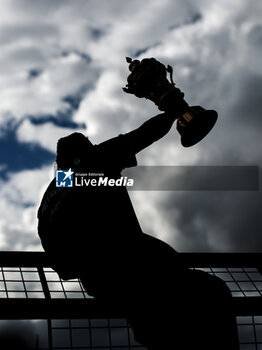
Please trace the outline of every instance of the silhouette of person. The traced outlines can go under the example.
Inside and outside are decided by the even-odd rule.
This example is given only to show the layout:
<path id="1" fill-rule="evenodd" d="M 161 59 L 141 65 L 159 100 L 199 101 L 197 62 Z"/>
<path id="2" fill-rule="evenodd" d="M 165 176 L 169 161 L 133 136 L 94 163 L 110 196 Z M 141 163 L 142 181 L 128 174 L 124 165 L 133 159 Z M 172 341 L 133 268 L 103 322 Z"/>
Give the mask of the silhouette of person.
<path id="1" fill-rule="evenodd" d="M 188 269 L 180 260 L 179 253 L 166 243 L 143 232 L 139 223 L 125 186 L 75 186 L 71 188 L 58 188 L 53 178 L 43 197 L 38 213 L 38 231 L 44 248 L 54 268 L 62 279 L 79 278 L 87 292 L 103 304 L 108 303 L 124 311 L 133 330 L 136 340 L 151 350 L 158 349 L 189 349 L 193 348 L 210 349 L 238 349 L 236 325 L 231 306 L 231 293 L 223 281 L 202 271 Z M 108 140 L 94 146 L 87 137 L 79 133 L 74 133 L 59 140 L 57 146 L 57 165 L 60 170 L 71 169 L 76 173 L 88 174 L 95 179 L 97 174 L 114 179 L 121 177 L 121 170 L 137 165 L 136 154 L 167 134 L 175 120 L 176 116 L 166 113 L 162 113 L 148 120 L 135 130 Z"/>

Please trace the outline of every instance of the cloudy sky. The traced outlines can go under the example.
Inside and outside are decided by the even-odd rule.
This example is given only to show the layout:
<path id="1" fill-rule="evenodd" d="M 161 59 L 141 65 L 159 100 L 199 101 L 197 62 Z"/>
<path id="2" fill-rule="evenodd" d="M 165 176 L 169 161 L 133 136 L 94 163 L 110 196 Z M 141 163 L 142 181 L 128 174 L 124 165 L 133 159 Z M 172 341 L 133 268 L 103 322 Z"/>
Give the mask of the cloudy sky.
<path id="1" fill-rule="evenodd" d="M 84 132 L 95 143 L 134 129 L 151 116 L 158 114 L 157 108 L 151 102 L 128 95 L 122 91 L 128 72 L 125 56 L 136 58 L 154 57 L 162 62 L 173 66 L 175 83 L 184 93 L 189 104 L 217 110 L 219 119 L 214 129 L 202 142 L 192 148 L 182 148 L 175 126 L 167 136 L 138 155 L 139 165 L 155 166 L 164 165 L 261 166 L 262 146 L 261 134 L 262 122 L 262 24 L 261 20 L 262 4 L 261 0 L 216 0 L 154 0 L 148 1 L 90 0 L 1 0 L 0 7 L 0 236 L 0 250 L 42 250 L 37 234 L 36 212 L 45 188 L 53 177 L 56 143 L 59 138 L 75 131 Z M 261 191 L 221 191 L 134 191 L 130 193 L 143 230 L 168 242 L 179 251 L 262 251 Z"/>

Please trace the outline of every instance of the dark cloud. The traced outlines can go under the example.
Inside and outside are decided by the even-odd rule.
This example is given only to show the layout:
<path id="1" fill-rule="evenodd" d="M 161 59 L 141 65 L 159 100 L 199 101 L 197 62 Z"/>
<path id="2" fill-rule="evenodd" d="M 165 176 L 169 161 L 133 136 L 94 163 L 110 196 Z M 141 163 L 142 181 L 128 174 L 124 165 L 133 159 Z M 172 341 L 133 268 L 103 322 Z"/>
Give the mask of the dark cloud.
<path id="1" fill-rule="evenodd" d="M 42 70 L 41 69 L 33 68 L 28 71 L 28 75 L 29 79 L 32 79 L 38 77 L 42 72 Z"/>
<path id="2" fill-rule="evenodd" d="M 190 25 L 194 24 L 202 20 L 203 17 L 201 13 L 196 13 L 191 16 L 191 17 L 180 22 L 180 23 L 169 26 L 169 28 L 167 28 L 171 31 L 174 30 L 183 26 Z"/>
<path id="3" fill-rule="evenodd" d="M 146 53 L 146 52 L 153 48 L 154 48 L 160 45 L 160 42 L 156 42 L 158 43 L 152 44 L 152 45 L 148 47 L 142 48 L 138 50 L 133 53 L 131 53 L 132 58 L 135 58 L 141 55 L 147 54 Z"/>
<path id="4" fill-rule="evenodd" d="M 152 167 L 148 166 L 126 171 L 124 175 L 134 179 L 139 183 L 133 189 L 142 191 L 153 190 L 161 199 L 160 203 L 155 204 L 159 207 L 158 215 L 160 220 L 170 225 L 169 242 L 178 251 L 245 252 L 257 252 L 262 250 L 262 238 L 261 234 L 262 224 L 262 219 L 260 214 L 262 195 L 259 188 L 259 182 L 261 178 L 258 167 L 214 166 L 201 166 Z M 145 200 L 151 197 L 145 193 Z M 149 232 L 154 229 L 148 225 Z M 157 236 L 164 233 L 154 232 Z M 152 217 L 151 224 L 155 221 Z"/>
<path id="5" fill-rule="evenodd" d="M 20 18 L 24 18 L 26 19 L 27 17 L 32 18 L 32 17 L 37 20 L 39 18 L 46 18 L 51 15 L 55 11 L 57 11 L 63 7 L 69 5 L 67 4 L 71 2 L 71 0 L 66 0 L 62 1 L 58 0 L 48 0 L 37 2 L 33 0 L 13 0 L 8 2 L 8 4 L 10 8 L 10 12 L 16 13 Z"/>
<path id="6" fill-rule="evenodd" d="M 18 71 L 24 71 L 22 70 L 30 71 L 35 66 L 39 66 L 43 65 L 46 61 L 45 60 L 45 54 L 42 49 L 31 44 L 30 46 L 26 47 L 22 47 L 16 46 L 11 49 L 8 53 L 3 53 L 0 62 L 2 70 L 3 68 L 7 72 L 12 70 L 13 72 Z"/>
<path id="7" fill-rule="evenodd" d="M 259 187 L 259 170 L 258 166 L 139 166 L 126 170 L 124 173 L 126 177 L 133 179 L 134 183 L 128 190 L 139 190 L 146 191 L 150 190 L 157 191 L 258 191 Z"/>
<path id="8" fill-rule="evenodd" d="M 170 238 L 171 243 L 177 250 L 184 251 L 210 251 L 217 252 L 221 251 L 244 252 L 259 252 L 262 248 L 262 239 L 261 235 L 262 221 L 260 213 L 262 195 L 258 192 L 254 193 L 248 192 L 221 192 L 215 192 L 203 193 L 197 192 L 185 192 L 181 193 L 177 192 L 170 194 L 164 205 L 163 211 L 164 215 L 169 222 L 174 225 L 179 233 L 174 239 Z M 172 213 L 176 213 L 175 217 Z"/>
<path id="9" fill-rule="evenodd" d="M 74 49 L 76 50 L 66 50 L 62 51 L 62 54 L 60 54 L 64 57 L 66 57 L 72 54 L 76 54 L 77 55 L 87 62 L 88 63 L 90 63 L 92 60 L 90 56 L 84 52 L 82 52 L 78 50 Z"/>
<path id="10" fill-rule="evenodd" d="M 42 41 L 48 38 L 52 38 L 53 36 L 57 35 L 58 31 L 56 26 L 52 24 L 37 23 L 39 25 L 33 24 L 24 24 L 26 23 L 21 24 L 17 23 L 15 24 L 4 25 L 0 26 L 0 45 L 6 44 L 10 45 L 14 42 L 19 43 L 17 42 L 28 40 L 32 40 L 37 43 L 39 43 L 39 37 Z"/>
<path id="11" fill-rule="evenodd" d="M 262 25 L 255 25 L 250 31 L 248 35 L 248 40 L 252 45 L 257 46 L 261 49 L 262 45 Z"/>
<path id="12" fill-rule="evenodd" d="M 58 127 L 73 129 L 85 128 L 85 124 L 80 124 L 70 119 L 67 114 L 60 112 L 62 113 L 57 112 L 59 113 L 55 116 L 51 115 L 46 115 L 34 117 L 35 116 L 29 116 L 28 118 L 33 125 L 43 125 L 49 123 L 50 123 Z"/>
<path id="13" fill-rule="evenodd" d="M 243 128 L 247 127 L 250 128 L 262 128 L 262 120 L 261 116 L 262 106 L 262 76 L 256 75 L 252 73 L 246 74 L 246 72 L 242 72 L 244 77 L 240 77 L 241 84 L 239 84 L 237 99 L 232 107 L 232 113 L 231 115 L 234 122 L 242 123 Z"/>
<path id="14" fill-rule="evenodd" d="M 89 30 L 93 39 L 98 40 L 100 39 L 105 35 L 106 31 L 104 29 L 96 28 L 92 27 L 94 28 L 90 28 Z"/>
<path id="15" fill-rule="evenodd" d="M 78 109 L 80 103 L 82 99 L 82 96 L 78 94 L 73 94 L 65 96 L 62 100 L 67 103 L 68 103 L 72 110 L 74 110 Z"/>

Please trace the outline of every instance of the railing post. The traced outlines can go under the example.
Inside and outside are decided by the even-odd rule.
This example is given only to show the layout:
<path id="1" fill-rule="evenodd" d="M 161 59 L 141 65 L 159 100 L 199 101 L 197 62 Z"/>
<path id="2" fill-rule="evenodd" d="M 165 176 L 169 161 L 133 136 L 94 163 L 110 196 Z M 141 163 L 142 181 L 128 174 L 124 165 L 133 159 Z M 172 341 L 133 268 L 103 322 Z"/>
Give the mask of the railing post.
<path id="1" fill-rule="evenodd" d="M 44 295 L 47 300 L 51 299 L 51 295 L 48 286 L 47 281 L 45 275 L 44 270 L 42 266 L 38 266 L 37 268 L 43 290 Z M 48 344 L 49 350 L 52 350 L 53 348 L 52 330 L 51 319 L 49 318 L 47 319 L 48 335 Z"/>

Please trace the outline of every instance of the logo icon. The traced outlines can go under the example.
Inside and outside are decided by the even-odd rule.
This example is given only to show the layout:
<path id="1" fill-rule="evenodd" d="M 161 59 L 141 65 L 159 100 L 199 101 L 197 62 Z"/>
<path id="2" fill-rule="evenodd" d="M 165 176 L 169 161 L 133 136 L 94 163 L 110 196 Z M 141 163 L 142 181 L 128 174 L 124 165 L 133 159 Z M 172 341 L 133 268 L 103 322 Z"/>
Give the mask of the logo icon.
<path id="1" fill-rule="evenodd" d="M 72 169 L 71 168 L 68 170 L 57 170 L 56 173 L 56 187 L 65 187 L 63 188 L 69 187 L 73 187 L 73 176 L 74 172 L 70 170 Z"/>

